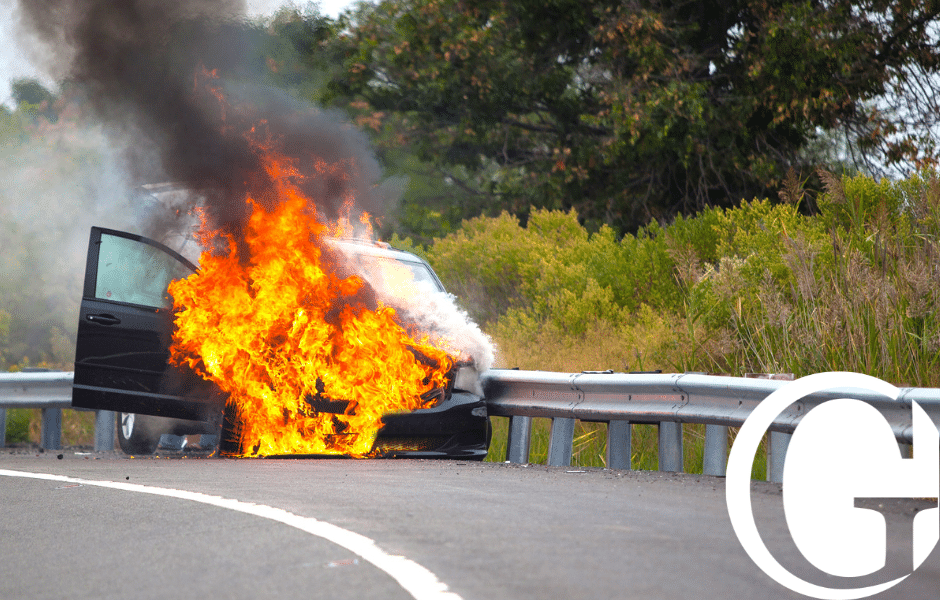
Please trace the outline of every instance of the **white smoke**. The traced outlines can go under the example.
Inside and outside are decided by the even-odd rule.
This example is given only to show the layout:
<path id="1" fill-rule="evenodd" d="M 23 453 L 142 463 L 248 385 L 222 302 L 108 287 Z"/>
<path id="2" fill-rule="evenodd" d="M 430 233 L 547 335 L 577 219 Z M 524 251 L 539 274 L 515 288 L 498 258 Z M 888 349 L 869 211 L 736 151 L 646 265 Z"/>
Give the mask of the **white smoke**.
<path id="1" fill-rule="evenodd" d="M 420 331 L 428 333 L 433 341 L 445 347 L 450 347 L 471 358 L 478 371 L 482 372 L 492 367 L 495 357 L 495 347 L 492 341 L 457 303 L 456 297 L 450 293 L 438 291 L 425 282 L 417 282 L 414 287 L 415 293 L 395 308 L 403 315 L 404 320 L 415 324 Z"/>
<path id="2" fill-rule="evenodd" d="M 40 118 L 25 125 L 24 135 L 0 144 L 0 268 L 4 276 L 0 288 L 0 310 L 10 313 L 13 319 L 8 347 L 0 362 L 17 363 L 25 357 L 48 361 L 62 369 L 73 360 L 90 228 L 94 225 L 139 233 L 149 207 L 139 203 L 119 141 L 101 126 L 85 122 L 74 105 L 66 108 L 55 124 Z"/>
<path id="3" fill-rule="evenodd" d="M 361 261 L 358 270 L 375 290 L 380 301 L 396 310 L 403 322 L 411 324 L 420 332 L 428 335 L 434 345 L 455 352 L 463 358 L 470 357 L 479 373 L 492 367 L 495 357 L 495 347 L 492 341 L 457 303 L 457 298 L 450 293 L 439 290 L 436 281 L 422 280 L 415 276 L 414 270 L 405 268 L 402 264 L 399 268 L 388 268 L 390 261 L 369 262 Z"/>

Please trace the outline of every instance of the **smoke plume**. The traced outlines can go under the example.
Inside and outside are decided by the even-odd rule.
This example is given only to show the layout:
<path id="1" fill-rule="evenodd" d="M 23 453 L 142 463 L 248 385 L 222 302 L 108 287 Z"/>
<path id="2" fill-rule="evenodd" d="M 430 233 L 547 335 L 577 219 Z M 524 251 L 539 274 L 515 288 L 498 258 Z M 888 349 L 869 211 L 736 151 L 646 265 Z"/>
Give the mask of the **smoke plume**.
<path id="1" fill-rule="evenodd" d="M 80 91 L 82 102 L 100 122 L 105 123 L 122 154 L 129 182 L 121 191 L 144 184 L 171 183 L 186 194 L 156 193 L 159 185 L 138 196 L 136 210 L 150 216 L 138 230 L 147 236 L 165 241 L 180 233 L 181 221 L 196 201 L 202 206 L 211 228 L 235 240 L 243 260 L 247 256 L 243 234 L 251 211 L 246 196 L 270 211 L 281 198 L 260 149 L 285 157 L 301 176 L 291 182 L 317 204 L 308 208 L 327 221 L 340 216 L 345 201 L 354 197 L 357 209 L 379 216 L 385 213 L 383 188 L 375 185 L 382 173 L 365 137 L 338 115 L 306 105 L 277 90 L 264 86 L 246 57 L 259 55 L 256 38 L 243 20 L 244 3 L 236 0 L 122 0 L 20 0 L 21 20 L 31 36 L 45 48 L 45 65 L 50 75 Z M 482 369 L 490 366 L 494 350 L 490 341 L 455 305 L 451 296 L 429 292 L 396 299 L 402 318 L 433 335 L 450 339 Z M 318 168 L 324 163 L 344 166 L 339 170 Z M 377 295 L 388 299 L 389 293 L 380 289 Z M 362 295 L 374 296 L 371 288 Z"/>
<path id="2" fill-rule="evenodd" d="M 190 0 L 185 2 L 160 0 L 21 0 L 22 22 L 47 49 L 47 70 L 83 89 L 95 114 L 125 140 L 133 179 L 141 183 L 174 181 L 201 198 L 212 226 L 238 239 L 250 211 L 244 200 L 247 195 L 269 210 L 278 199 L 256 146 L 259 138 L 290 159 L 305 176 L 298 184 L 302 191 L 317 202 L 315 209 L 323 219 L 336 218 L 346 197 L 355 197 L 359 209 L 382 215 L 382 199 L 372 186 L 381 173 L 364 136 L 331 114 L 301 104 L 286 94 L 261 85 L 245 58 L 252 55 L 254 43 L 243 20 L 244 2 L 233 0 Z M 352 176 L 317 172 L 310 161 L 347 164 Z M 153 221 L 145 233 L 159 238 L 159 229 L 168 224 Z M 219 93 L 226 95 L 227 103 L 220 103 Z"/>

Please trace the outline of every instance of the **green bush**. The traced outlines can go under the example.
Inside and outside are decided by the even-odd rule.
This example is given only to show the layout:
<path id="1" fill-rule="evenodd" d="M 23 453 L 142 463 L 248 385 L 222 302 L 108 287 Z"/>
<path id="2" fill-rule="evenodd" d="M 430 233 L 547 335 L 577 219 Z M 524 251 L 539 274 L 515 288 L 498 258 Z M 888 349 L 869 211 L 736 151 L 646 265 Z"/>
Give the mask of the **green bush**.
<path id="1" fill-rule="evenodd" d="M 940 299 L 940 186 L 936 173 L 926 172 L 902 181 L 876 181 L 865 176 L 841 177 L 820 171 L 825 189 L 818 196 L 816 213 L 808 216 L 796 210 L 796 202 L 775 203 L 759 198 L 729 209 L 709 208 L 692 217 L 679 217 L 667 225 L 655 223 L 619 240 L 609 228 L 592 233 L 579 224 L 575 212 L 534 210 L 525 228 L 510 215 L 466 221 L 458 232 L 433 242 L 426 255 L 449 288 L 498 341 L 502 365 L 537 369 L 576 370 L 597 368 L 691 370 L 740 374 L 747 372 L 790 372 L 799 375 L 828 370 L 858 371 L 909 385 L 940 385 L 940 320 L 936 316 Z M 786 189 L 790 197 L 802 197 L 802 189 Z"/>
<path id="2" fill-rule="evenodd" d="M 673 265 L 658 227 L 654 226 L 619 241 L 611 229 L 604 227 L 592 234 L 579 224 L 575 212 L 536 210 L 531 215 L 526 227 L 522 227 L 517 219 L 505 213 L 495 218 L 480 217 L 466 222 L 456 234 L 435 241 L 429 252 L 429 260 L 450 289 L 464 301 L 470 314 L 481 323 L 493 323 L 510 311 L 525 311 L 540 321 L 551 319 L 564 329 L 577 333 L 585 331 L 585 315 L 591 313 L 607 318 L 621 318 L 621 308 L 635 310 L 644 303 L 660 306 L 675 304 L 676 296 L 672 277 Z M 558 317 L 558 309 L 567 314 Z"/>

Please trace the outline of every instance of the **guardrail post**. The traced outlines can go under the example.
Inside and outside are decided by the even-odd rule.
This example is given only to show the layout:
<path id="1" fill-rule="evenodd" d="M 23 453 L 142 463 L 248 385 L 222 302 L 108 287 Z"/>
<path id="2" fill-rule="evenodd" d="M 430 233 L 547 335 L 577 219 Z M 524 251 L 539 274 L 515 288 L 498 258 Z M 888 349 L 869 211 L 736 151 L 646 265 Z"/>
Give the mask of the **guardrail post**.
<path id="1" fill-rule="evenodd" d="M 5 447 L 6 423 L 6 408 L 0 408 L 0 448 Z"/>
<path id="2" fill-rule="evenodd" d="M 632 425 L 629 421 L 618 420 L 609 422 L 608 427 L 607 452 L 607 468 L 616 469 L 631 470 L 632 441 L 631 438 Z"/>
<path id="3" fill-rule="evenodd" d="M 728 427 L 720 425 L 706 425 L 706 431 L 704 448 L 703 467 L 703 474 L 717 476 L 726 476 L 727 458 Z"/>
<path id="4" fill-rule="evenodd" d="M 575 422 L 575 418 L 562 418 L 553 418 L 549 443 L 547 463 L 550 466 L 570 466 L 572 457 Z"/>
<path id="5" fill-rule="evenodd" d="M 43 408 L 41 420 L 41 436 L 40 445 L 42 449 L 56 450 L 61 448 L 61 432 L 62 410 L 58 408 Z"/>
<path id="6" fill-rule="evenodd" d="M 770 431 L 770 440 L 767 461 L 767 476 L 769 482 L 782 483 L 783 477 L 783 472 L 787 450 L 792 434 Z"/>
<path id="7" fill-rule="evenodd" d="M 678 422 L 659 422 L 659 470 L 667 472 L 682 472 L 683 468 L 683 447 L 682 424 Z"/>
<path id="8" fill-rule="evenodd" d="M 531 417 L 521 416 L 512 416 L 510 419 L 510 424 L 507 443 L 507 451 L 506 460 L 512 463 L 523 464 L 528 462 L 530 446 L 531 426 Z"/>
<path id="9" fill-rule="evenodd" d="M 95 435 L 95 441 L 94 450 L 97 452 L 112 452 L 114 448 L 115 424 L 115 415 L 114 411 L 96 410 Z"/>

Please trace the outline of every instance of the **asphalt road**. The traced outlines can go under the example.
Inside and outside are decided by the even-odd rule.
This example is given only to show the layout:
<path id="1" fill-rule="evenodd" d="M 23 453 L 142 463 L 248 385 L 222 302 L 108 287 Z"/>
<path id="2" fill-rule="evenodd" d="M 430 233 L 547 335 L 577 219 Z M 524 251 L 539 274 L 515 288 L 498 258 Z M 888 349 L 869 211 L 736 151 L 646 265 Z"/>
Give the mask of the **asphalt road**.
<path id="1" fill-rule="evenodd" d="M 373 461 L 305 459 L 129 458 L 119 455 L 22 451 L 0 450 L 0 471 L 69 476 L 83 482 L 0 475 L 0 599 L 160 599 L 176 597 L 240 599 L 297 598 L 406 599 L 411 597 L 481 599 L 799 599 L 763 574 L 744 553 L 727 518 L 723 479 L 701 476 L 441 461 Z M 799 573 L 806 570 L 783 522 L 779 485 L 755 483 L 752 498 L 762 537 L 780 561 Z M 927 563 L 903 584 L 875 598 L 904 600 L 940 598 L 940 550 L 935 549 Z M 906 540 L 889 540 L 889 565 L 901 570 L 910 557 Z M 900 502 L 887 508 L 888 525 L 910 523 L 913 507 Z M 346 548 L 368 543 L 374 540 L 377 553 L 372 562 Z M 128 490 L 91 484 L 103 481 L 132 484 Z M 141 492 L 155 488 L 173 490 L 169 496 Z M 241 501 L 228 507 L 220 498 Z"/>

